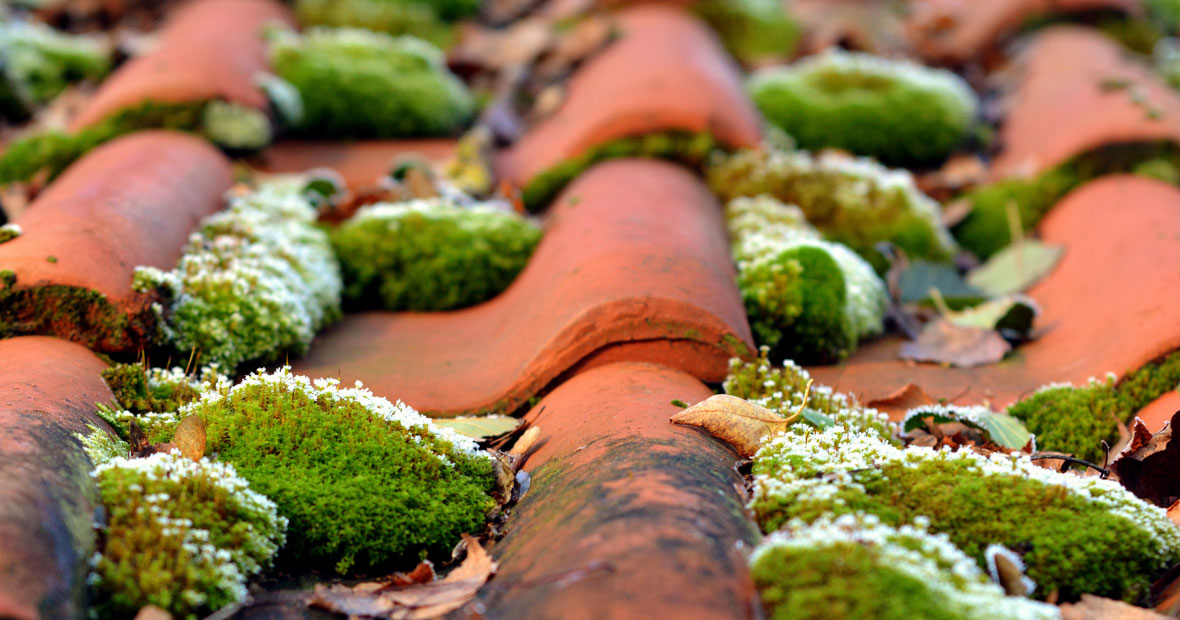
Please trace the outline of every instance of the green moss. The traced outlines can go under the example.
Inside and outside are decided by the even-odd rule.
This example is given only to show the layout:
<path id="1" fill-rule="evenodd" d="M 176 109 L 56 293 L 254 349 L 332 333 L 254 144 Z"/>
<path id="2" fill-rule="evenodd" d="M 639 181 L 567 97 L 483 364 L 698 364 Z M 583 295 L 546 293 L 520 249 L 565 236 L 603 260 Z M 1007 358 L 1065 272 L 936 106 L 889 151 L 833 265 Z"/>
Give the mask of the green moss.
<path id="1" fill-rule="evenodd" d="M 482 207 L 462 207 L 440 200 L 392 204 L 381 204 L 365 207 L 331 234 L 345 282 L 345 297 L 353 306 L 403 310 L 426 311 L 447 310 L 476 304 L 491 298 L 506 288 L 524 267 L 541 237 L 541 231 L 536 225 L 513 213 Z"/>
<path id="2" fill-rule="evenodd" d="M 19 226 L 14 224 L 4 224 L 0 226 L 0 244 L 2 244 L 17 238 L 21 235 L 21 230 Z"/>
<path id="3" fill-rule="evenodd" d="M 1038 448 L 1069 453 L 1090 461 L 1102 463 L 1106 456 L 1102 441 L 1112 445 L 1117 438 L 1119 422 L 1128 423 L 1137 412 L 1157 398 L 1180 386 L 1180 353 L 1174 353 L 1129 374 L 1116 384 L 1110 377 L 1103 381 L 1093 380 L 1086 386 L 1058 385 L 1048 386 L 1008 408 L 1008 413 L 1024 421 L 1030 431 L 1036 435 Z"/>
<path id="4" fill-rule="evenodd" d="M 246 597 L 245 578 L 266 567 L 284 540 L 285 520 L 276 514 L 274 503 L 248 489 L 232 468 L 203 459 L 198 463 L 176 453 L 154 455 L 145 459 L 112 459 L 94 471 L 107 516 L 101 552 L 92 561 L 91 589 L 94 614 L 99 618 L 130 618 L 148 604 L 159 606 L 178 618 L 195 619 Z"/>
<path id="5" fill-rule="evenodd" d="M 463 83 L 447 69 L 440 51 L 427 42 L 408 36 L 397 37 L 351 28 L 332 29 L 316 28 L 302 35 L 289 31 L 278 31 L 271 36 L 270 58 L 274 73 L 291 84 L 301 93 L 304 114 L 295 128 L 300 134 L 336 138 L 384 138 L 449 135 L 458 131 L 473 116 L 473 100 Z"/>
<path id="6" fill-rule="evenodd" d="M 951 72 L 865 54 L 833 50 L 800 61 L 788 67 L 775 67 L 758 71 L 750 79 L 747 90 L 768 121 L 792 136 L 801 148 L 812 149 L 832 147 L 874 157 L 889 165 L 912 165 L 938 162 L 963 141 L 974 122 L 978 104 L 975 95 L 963 80 Z"/>
<path id="7" fill-rule="evenodd" d="M 0 290 L 0 337 L 37 334 L 53 335 L 82 344 L 90 348 L 106 351 L 124 351 L 150 343 L 154 334 L 155 320 L 149 312 L 131 316 L 117 308 L 102 294 L 90 289 L 60 285 L 15 288 L 16 275 L 8 270 L 6 276 L 0 272 L 0 281 L 8 283 L 5 289 Z"/>
<path id="8" fill-rule="evenodd" d="M 103 370 L 101 374 L 119 404 L 125 409 L 137 414 L 152 412 L 175 412 L 182 406 L 196 399 L 198 395 L 197 387 L 183 375 L 146 367 L 142 364 L 117 364 Z"/>
<path id="9" fill-rule="evenodd" d="M 952 230 L 962 247 L 985 259 L 1009 244 L 1011 239 L 1008 209 L 1014 207 L 1025 232 L 1032 230 L 1056 203 L 1072 190 L 1093 179 L 1106 174 L 1129 173 L 1164 179 L 1180 177 L 1180 146 L 1169 142 L 1109 145 L 1086 153 L 1034 177 L 1004 180 L 972 190 L 963 197 L 973 205 L 970 214 Z"/>
<path id="10" fill-rule="evenodd" d="M 12 143 L 0 156 L 0 184 L 27 181 L 44 172 L 52 179 L 76 160 L 97 146 L 114 138 L 140 130 L 154 128 L 193 131 L 198 130 L 205 102 L 191 103 L 165 103 L 148 102 L 124 110 L 98 123 L 75 134 L 53 131 L 31 135 Z"/>
<path id="11" fill-rule="evenodd" d="M 270 120 L 266 114 L 255 108 L 225 101 L 215 100 L 209 102 L 203 109 L 201 125 L 202 133 L 213 142 L 227 149 L 246 151 L 261 149 L 271 142 L 272 132 Z"/>
<path id="12" fill-rule="evenodd" d="M 0 270 L 0 284 L 5 288 L 12 288 L 16 282 L 16 275 L 14 271 L 10 270 Z"/>
<path id="13" fill-rule="evenodd" d="M 412 565 L 422 554 L 447 555 L 462 533 L 483 531 L 486 512 L 495 505 L 490 496 L 493 487 L 492 460 L 476 450 L 475 443 L 438 428 L 401 403 L 392 404 L 362 389 L 337 390 L 333 382 L 311 382 L 284 369 L 270 375 L 255 373 L 231 390 L 210 393 L 181 413 L 200 415 L 206 422 L 208 449 L 236 467 L 253 488 L 273 499 L 291 524 L 286 559 L 303 564 L 335 565 L 339 571 L 394 568 Z"/>
<path id="14" fill-rule="evenodd" d="M 637 157 L 665 159 L 696 167 L 702 165 L 709 154 L 720 146 L 712 134 L 671 131 L 654 133 L 633 137 L 616 139 L 596 146 L 575 157 L 554 166 L 536 175 L 523 190 L 522 200 L 529 211 L 539 211 L 549 204 L 565 186 L 585 170 L 600 162 L 616 158 Z"/>
<path id="15" fill-rule="evenodd" d="M 693 10 L 715 30 L 731 54 L 743 62 L 751 63 L 770 58 L 786 58 L 793 54 L 801 33 L 800 27 L 785 11 L 782 4 L 776 0 L 707 0 L 693 4 Z"/>
<path id="16" fill-rule="evenodd" d="M 57 32 L 45 24 L 20 20 L 5 20 L 5 16 L 0 15 L 0 72 L 3 76 L 2 97 L 7 103 L 0 108 L 10 118 L 21 120 L 38 106 L 47 102 L 62 92 L 69 84 L 83 80 L 97 81 L 107 73 L 111 66 L 110 49 L 98 39 L 88 36 L 73 36 Z"/>
<path id="17" fill-rule="evenodd" d="M 412 34 L 442 45 L 451 39 L 451 29 L 449 23 L 475 14 L 480 6 L 478 0 L 296 0 L 296 13 L 301 24 L 307 25 L 340 27 L 345 26 L 361 27 L 390 34 Z"/>

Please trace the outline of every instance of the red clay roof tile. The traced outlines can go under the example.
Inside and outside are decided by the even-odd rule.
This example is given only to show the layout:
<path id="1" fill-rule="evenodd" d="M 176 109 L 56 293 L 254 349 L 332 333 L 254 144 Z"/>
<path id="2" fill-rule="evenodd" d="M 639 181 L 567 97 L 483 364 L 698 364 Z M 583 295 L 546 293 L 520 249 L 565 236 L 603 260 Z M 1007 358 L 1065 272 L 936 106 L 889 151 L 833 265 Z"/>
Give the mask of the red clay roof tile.
<path id="1" fill-rule="evenodd" d="M 264 27 L 269 23 L 294 24 L 287 7 L 273 0 L 193 0 L 174 13 L 160 33 L 157 46 L 149 52 L 126 63 L 104 82 L 98 91 L 71 123 L 71 131 L 88 127 L 125 108 L 149 101 L 177 103 L 221 99 L 264 110 L 269 103 L 255 82 L 257 74 L 268 70 L 266 47 L 262 37 Z"/>
<path id="2" fill-rule="evenodd" d="M 230 163 L 215 149 L 196 137 L 174 132 L 152 131 L 130 135 L 101 146 L 77 162 L 43 192 L 16 221 L 23 231 L 19 237 L 0 245 L 0 269 L 15 272 L 16 282 L 9 290 L 28 290 L 51 286 L 75 287 L 99 292 L 134 323 L 148 319 L 151 298 L 131 290 L 132 276 L 137 265 L 171 269 L 180 257 L 184 243 L 201 219 L 222 208 L 222 196 L 232 182 Z M 106 351 L 135 351 L 143 345 L 143 333 L 133 324 L 120 329 L 107 325 L 89 325 L 85 321 L 59 321 L 30 330 L 17 325 L 9 326 L 17 333 L 50 333 Z M 37 323 L 41 316 L 22 316 L 19 321 Z M 98 319 L 93 307 L 89 319 Z"/>
<path id="3" fill-rule="evenodd" d="M 745 517 L 736 488 L 742 478 L 732 470 L 737 458 L 729 448 L 696 430 L 668 423 L 677 408 L 669 403 L 673 398 L 694 402 L 710 397 L 712 391 L 689 375 L 653 364 L 620 363 L 588 370 L 556 388 L 525 416 L 540 432 L 539 447 L 525 464 L 533 479 L 530 490 L 513 511 L 507 536 L 491 549 L 502 565 L 494 581 L 480 594 L 487 618 L 615 619 L 636 617 L 692 619 L 748 618 L 754 595 L 744 556 L 735 546 L 758 536 L 754 524 Z"/>
<path id="4" fill-rule="evenodd" d="M 87 433 L 87 424 L 106 426 L 95 414 L 95 403 L 109 403 L 113 397 L 99 373 L 107 365 L 82 346 L 53 338 L 34 336 L 0 340 L 0 542 L 0 617 L 15 620 L 84 618 L 86 566 L 95 543 L 91 524 L 98 494 L 88 475 L 91 465 L 74 433 Z"/>
<path id="5" fill-rule="evenodd" d="M 395 162 L 404 157 L 422 159 L 431 164 L 439 164 L 451 158 L 455 154 L 456 141 L 447 139 L 423 139 L 419 140 L 374 140 L 347 142 L 284 141 L 271 146 L 262 153 L 257 163 L 260 170 L 270 173 L 299 173 L 314 168 L 324 167 L 333 169 L 340 174 L 349 188 L 355 190 L 372 186 L 381 178 L 389 174 Z"/>
<path id="6" fill-rule="evenodd" d="M 610 140 L 664 131 L 712 132 L 720 142 L 737 147 L 756 147 L 762 138 L 760 116 L 745 94 L 740 72 L 709 30 L 689 14 L 668 6 L 650 5 L 626 9 L 617 15 L 622 37 L 580 68 L 570 81 L 566 98 L 559 109 L 498 157 L 496 165 L 500 177 L 522 188 L 540 173 Z"/>
<path id="7" fill-rule="evenodd" d="M 650 160 L 616 160 L 592 168 L 569 187 L 551 211 L 545 236 L 525 270 L 504 294 L 480 306 L 453 312 L 427 314 L 372 312 L 353 316 L 315 342 L 309 355 L 295 364 L 297 372 L 314 376 L 337 376 L 348 382 L 359 379 L 381 396 L 400 399 L 422 411 L 445 415 L 476 411 L 511 410 L 575 364 L 603 348 L 622 342 L 662 339 L 685 344 L 693 354 L 689 368 L 705 372 L 703 379 L 718 380 L 726 374 L 728 358 L 751 347 L 751 335 L 737 291 L 720 209 L 703 184 L 686 171 L 671 164 Z M 685 359 L 679 347 L 645 348 L 642 359 L 650 361 Z"/>
<path id="8" fill-rule="evenodd" d="M 1180 391 L 1173 389 L 1158 398 L 1138 412 L 1137 415 L 1152 433 L 1160 431 L 1180 409 Z"/>

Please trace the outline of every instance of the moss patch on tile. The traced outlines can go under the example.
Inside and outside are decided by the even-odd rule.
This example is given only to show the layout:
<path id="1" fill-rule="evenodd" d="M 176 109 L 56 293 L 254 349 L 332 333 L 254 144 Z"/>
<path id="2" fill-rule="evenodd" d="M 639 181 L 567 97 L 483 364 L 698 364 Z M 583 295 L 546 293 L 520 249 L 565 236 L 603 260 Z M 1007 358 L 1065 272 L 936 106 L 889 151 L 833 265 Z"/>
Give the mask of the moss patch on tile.
<path id="1" fill-rule="evenodd" d="M 693 5 L 694 12 L 708 23 L 720 37 L 728 51 L 744 63 L 751 63 L 766 59 L 787 58 L 793 54 L 801 34 L 801 27 L 785 11 L 782 3 L 775 0 L 706 0 Z"/>
<path id="2" fill-rule="evenodd" d="M 1004 180 L 972 190 L 963 197 L 973 205 L 970 214 L 952 229 L 961 246 L 985 260 L 1012 241 L 1008 210 L 1014 207 L 1024 231 L 1031 231 L 1058 201 L 1075 188 L 1100 176 L 1119 173 L 1130 173 L 1174 183 L 1180 179 L 1180 145 L 1170 142 L 1109 145 L 1086 153 L 1034 177 Z"/>
<path id="3" fill-rule="evenodd" d="M 44 23 L 11 18 L 0 12 L 0 90 L 0 115 L 12 120 L 22 120 L 28 117 L 35 109 L 58 95 L 70 84 L 84 80 L 98 81 L 109 71 L 112 63 L 111 49 L 95 36 L 62 34 Z"/>
<path id="4" fill-rule="evenodd" d="M 474 15 L 479 9 L 479 0 L 296 0 L 295 5 L 296 14 L 301 24 L 312 26 L 359 27 L 395 35 L 410 34 L 421 37 L 439 45 L 444 45 L 453 37 L 450 23 Z"/>
<path id="5" fill-rule="evenodd" d="M 6 286 L 0 290 L 0 338 L 21 335 L 52 335 L 79 343 L 93 349 L 111 352 L 126 351 L 151 344 L 156 322 L 146 303 L 138 314 L 129 314 L 118 308 L 99 292 L 85 288 L 59 285 L 20 287 L 15 273 L 7 270 L 0 273 L 0 282 Z"/>
<path id="6" fill-rule="evenodd" d="M 332 233 L 332 240 L 342 267 L 346 299 L 354 307 L 392 310 L 433 311 L 447 310 L 473 305 L 494 297 L 506 288 L 526 265 L 541 236 L 541 228 L 519 215 L 487 206 L 460 206 L 441 198 L 401 203 L 388 203 L 366 206 Z"/>
<path id="7" fill-rule="evenodd" d="M 696 168 L 702 166 L 710 153 L 721 146 L 711 134 L 670 131 L 612 140 L 596 146 L 579 155 L 554 166 L 536 175 L 523 190 L 522 200 L 529 211 L 538 211 L 546 207 L 567 184 L 587 169 L 598 163 L 612 159 L 631 157 L 658 158 L 677 162 Z"/>

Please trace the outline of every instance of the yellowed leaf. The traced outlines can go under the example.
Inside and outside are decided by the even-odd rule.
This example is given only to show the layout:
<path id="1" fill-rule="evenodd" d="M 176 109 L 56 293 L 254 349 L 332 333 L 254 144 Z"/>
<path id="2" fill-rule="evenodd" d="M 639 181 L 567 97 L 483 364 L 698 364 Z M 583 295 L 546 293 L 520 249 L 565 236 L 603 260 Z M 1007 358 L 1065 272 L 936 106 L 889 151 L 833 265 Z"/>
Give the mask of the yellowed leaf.
<path id="1" fill-rule="evenodd" d="M 198 415 L 194 414 L 183 418 L 177 427 L 174 437 L 173 442 L 180 451 L 182 455 L 193 460 L 199 460 L 204 456 L 206 448 L 206 432 L 203 420 Z"/>
<path id="2" fill-rule="evenodd" d="M 792 421 L 780 416 L 768 409 L 734 396 L 721 394 L 713 396 L 672 416 L 670 420 L 674 423 L 703 428 L 716 438 L 729 443 L 742 457 L 752 457 L 767 436 L 785 430 Z"/>
<path id="3" fill-rule="evenodd" d="M 536 443 L 540 435 L 540 427 L 535 426 L 526 430 L 517 440 L 513 446 L 507 453 L 519 457 L 529 451 Z"/>

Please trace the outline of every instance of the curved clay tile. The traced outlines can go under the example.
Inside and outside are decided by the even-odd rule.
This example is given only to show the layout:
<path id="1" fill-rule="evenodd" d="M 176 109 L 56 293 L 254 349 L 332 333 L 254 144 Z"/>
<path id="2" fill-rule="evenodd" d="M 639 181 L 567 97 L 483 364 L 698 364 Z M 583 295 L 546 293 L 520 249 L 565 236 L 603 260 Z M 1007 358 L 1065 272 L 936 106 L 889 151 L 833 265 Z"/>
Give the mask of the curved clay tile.
<path id="1" fill-rule="evenodd" d="M 720 142 L 737 147 L 756 147 L 761 141 L 761 118 L 744 92 L 738 69 L 711 32 L 688 13 L 666 6 L 650 5 L 628 9 L 617 14 L 621 37 L 590 60 L 571 77 L 565 101 L 553 115 L 532 128 L 523 138 L 497 158 L 496 167 L 501 179 L 522 188 L 540 173 L 611 140 L 663 131 L 712 132 Z"/>
<path id="2" fill-rule="evenodd" d="M 1029 20 L 1045 16 L 1099 10 L 1118 10 L 1137 15 L 1142 8 L 1139 0 L 918 0 L 911 3 L 906 26 L 912 44 L 921 56 L 934 61 L 950 63 L 961 63 L 978 57 L 994 47 L 1002 38 L 1015 32 Z"/>
<path id="3" fill-rule="evenodd" d="M 351 142 L 318 142 L 284 141 L 271 146 L 262 153 L 256 165 L 260 170 L 270 173 L 298 173 L 321 167 L 331 168 L 340 174 L 348 187 L 354 190 L 375 185 L 379 179 L 389 174 L 395 162 L 404 157 L 419 158 L 433 164 L 439 164 L 450 159 L 455 153 L 456 141 L 447 139 L 424 139 L 420 140 L 371 140 Z"/>
<path id="4" fill-rule="evenodd" d="M 963 405 L 988 400 L 996 408 L 1004 407 L 1049 382 L 1084 384 L 1087 379 L 1113 372 L 1121 376 L 1180 348 L 1180 308 L 1175 295 L 1180 285 L 1180 188 L 1145 178 L 1119 175 L 1105 177 L 1083 186 L 1063 199 L 1041 224 L 1041 235 L 1046 243 L 1066 245 L 1065 257 L 1048 277 L 1028 291 L 1042 309 L 1037 325 L 1048 330 L 1036 340 L 1018 348 L 1007 360 L 995 365 L 970 369 L 943 368 L 927 364 L 914 364 L 897 359 L 898 340 L 888 339 L 864 348 L 844 365 L 811 369 L 817 381 L 857 395 L 864 403 L 883 398 L 912 382 L 935 399 L 946 398 Z"/>
<path id="5" fill-rule="evenodd" d="M 41 618 L 85 618 L 85 583 L 87 564 L 95 545 L 92 521 L 97 503 L 97 491 L 88 475 L 91 465 L 74 433 L 87 434 L 87 423 L 106 429 L 106 424 L 95 415 L 95 403 L 109 403 L 113 397 L 99 373 L 107 365 L 82 346 L 49 337 L 32 336 L 0 340 L 0 542 L 0 617 L 13 620 L 35 620 Z"/>
<path id="6" fill-rule="evenodd" d="M 1180 391 L 1171 390 L 1158 398 L 1137 413 L 1138 417 L 1143 420 L 1150 431 L 1154 433 L 1160 431 L 1166 423 L 1170 422 L 1173 416 L 1180 411 Z"/>
<path id="7" fill-rule="evenodd" d="M 223 193 L 231 186 L 231 165 L 219 152 L 198 138 L 174 132 L 153 131 L 134 134 L 100 146 L 71 167 L 53 183 L 15 221 L 24 232 L 17 238 L 0 245 L 0 275 L 10 271 L 16 280 L 6 288 L 0 280 L 0 293 L 18 292 L 18 298 L 0 306 L 0 336 L 24 333 L 52 334 L 105 351 L 137 351 L 144 343 L 145 330 L 151 321 L 150 296 L 131 291 L 132 276 L 137 265 L 173 269 L 187 239 L 201 219 L 221 209 Z M 71 301 L 87 291 L 97 292 L 114 306 L 106 315 L 99 303 Z"/>
<path id="8" fill-rule="evenodd" d="M 127 62 L 102 84 L 98 91 L 71 123 L 72 132 L 92 125 L 123 109 L 149 101 L 179 103 L 221 99 L 260 109 L 268 107 L 267 98 L 255 83 L 256 75 L 269 69 L 265 43 L 262 38 L 263 28 L 270 23 L 294 24 L 288 9 L 275 0 L 193 0 L 175 12 L 160 33 L 158 43 L 151 51 Z"/>
<path id="9" fill-rule="evenodd" d="M 588 370 L 554 389 L 525 418 L 539 430 L 539 447 L 524 467 L 531 474 L 532 486 L 513 512 L 506 537 L 490 550 L 501 564 L 496 578 L 481 593 L 484 618 L 588 619 L 621 618 L 747 619 L 756 600 L 740 545 L 757 539 L 756 527 L 746 517 L 737 491 L 742 479 L 732 470 L 737 458 L 729 448 L 697 430 L 668 423 L 677 408 L 669 403 L 673 398 L 695 403 L 712 395 L 711 390 L 689 375 L 657 365 L 621 363 Z"/>
<path id="10" fill-rule="evenodd" d="M 1180 142 L 1180 97 L 1140 64 L 1126 57 L 1118 44 L 1096 31 L 1079 27 L 1061 26 L 1041 33 L 1018 60 L 1019 83 L 1003 102 L 1006 115 L 998 134 L 1002 150 L 991 166 L 991 176 L 996 179 L 1018 176 L 1033 176 L 1092 149 L 1113 143 L 1142 142 L 1165 140 Z"/>
<path id="11" fill-rule="evenodd" d="M 648 160 L 617 160 L 594 167 L 574 182 L 552 208 L 544 237 L 524 271 L 502 295 L 477 307 L 447 313 L 405 313 L 371 312 L 353 316 L 314 342 L 310 354 L 294 366 L 301 375 L 338 377 L 349 383 L 360 378 L 375 393 L 435 414 L 511 410 L 587 356 L 616 343 L 663 339 L 679 344 L 672 351 L 644 346 L 641 361 L 677 360 L 681 343 L 700 356 L 691 358 L 692 369 L 708 368 L 705 380 L 723 379 L 730 356 L 749 353 L 752 341 L 736 285 L 719 207 L 706 187 L 688 172 L 670 163 Z"/>

